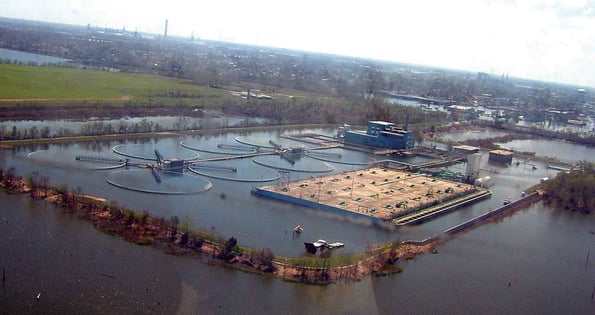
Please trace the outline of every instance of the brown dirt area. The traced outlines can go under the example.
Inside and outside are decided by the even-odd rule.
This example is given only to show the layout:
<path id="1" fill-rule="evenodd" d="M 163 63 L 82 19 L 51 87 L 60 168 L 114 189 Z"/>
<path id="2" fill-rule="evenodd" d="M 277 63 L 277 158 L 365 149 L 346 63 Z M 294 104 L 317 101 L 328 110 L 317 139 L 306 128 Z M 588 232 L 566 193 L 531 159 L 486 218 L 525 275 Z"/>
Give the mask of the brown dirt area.
<path id="1" fill-rule="evenodd" d="M 405 213 L 412 208 L 429 206 L 443 201 L 456 194 L 475 191 L 473 186 L 430 177 L 422 174 L 415 174 L 400 170 L 374 167 L 369 169 L 347 172 L 321 177 L 315 177 L 305 180 L 262 187 L 264 189 L 278 193 L 323 204 L 347 211 L 385 220 L 397 217 Z"/>

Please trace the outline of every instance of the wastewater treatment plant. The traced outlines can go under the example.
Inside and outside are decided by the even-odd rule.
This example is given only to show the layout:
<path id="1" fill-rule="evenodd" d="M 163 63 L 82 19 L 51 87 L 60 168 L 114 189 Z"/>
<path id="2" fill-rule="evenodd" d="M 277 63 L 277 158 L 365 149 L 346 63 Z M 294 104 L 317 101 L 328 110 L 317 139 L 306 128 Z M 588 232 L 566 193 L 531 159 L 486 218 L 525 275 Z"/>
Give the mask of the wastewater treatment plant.
<path id="1" fill-rule="evenodd" d="M 148 143 L 115 145 L 109 155 L 80 151 L 74 156 L 62 156 L 59 151 L 39 151 L 29 154 L 30 158 L 70 161 L 81 168 L 109 171 L 105 176 L 106 182 L 119 188 L 146 193 L 172 195 L 204 193 L 213 187 L 211 180 L 252 183 L 252 194 L 343 216 L 367 220 L 374 223 L 387 223 L 398 225 L 418 223 L 491 196 L 491 191 L 476 183 L 479 164 L 473 154 L 447 155 L 443 152 L 414 149 L 407 131 L 385 122 L 370 122 L 367 133 L 347 131 L 342 127 L 338 134 L 303 132 L 288 133 L 273 139 L 237 137 L 233 141 L 205 144 L 186 139 L 168 145 Z M 447 166 L 468 161 L 466 175 L 445 170 Z M 351 141 L 352 136 L 343 136 L 351 133 L 366 139 Z M 335 165 L 342 165 L 342 171 L 336 171 Z M 373 134 L 382 139 L 375 143 Z"/>

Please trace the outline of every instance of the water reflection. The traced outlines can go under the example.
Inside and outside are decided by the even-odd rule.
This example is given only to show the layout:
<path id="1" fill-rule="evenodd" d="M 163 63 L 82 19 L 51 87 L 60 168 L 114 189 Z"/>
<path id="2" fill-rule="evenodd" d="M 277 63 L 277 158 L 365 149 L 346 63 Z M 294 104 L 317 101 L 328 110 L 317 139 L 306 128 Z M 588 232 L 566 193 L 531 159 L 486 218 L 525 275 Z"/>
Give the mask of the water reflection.
<path id="1" fill-rule="evenodd" d="M 210 112 L 208 117 L 164 116 L 138 117 L 127 117 L 119 119 L 101 119 L 96 117 L 91 120 L 32 120 L 4 121 L 0 122 L 0 128 L 7 130 L 14 130 L 23 134 L 33 128 L 41 129 L 47 127 L 49 131 L 48 136 L 68 136 L 78 134 L 87 134 L 102 133 L 102 130 L 113 130 L 124 133 L 137 132 L 145 132 L 169 130 L 184 130 L 193 129 L 197 130 L 202 129 L 206 130 L 219 128 L 240 126 L 247 124 L 262 124 L 267 122 L 265 118 L 254 117 L 224 116 L 214 112 Z M 182 125 L 179 120 L 183 121 Z"/>
<path id="2" fill-rule="evenodd" d="M 499 143 L 497 144 L 507 149 L 523 152 L 533 152 L 538 156 L 550 157 L 559 159 L 560 161 L 572 164 L 581 161 L 595 162 L 595 157 L 593 154 L 593 149 L 586 146 L 564 141 L 556 140 L 515 140 L 505 143 Z"/>

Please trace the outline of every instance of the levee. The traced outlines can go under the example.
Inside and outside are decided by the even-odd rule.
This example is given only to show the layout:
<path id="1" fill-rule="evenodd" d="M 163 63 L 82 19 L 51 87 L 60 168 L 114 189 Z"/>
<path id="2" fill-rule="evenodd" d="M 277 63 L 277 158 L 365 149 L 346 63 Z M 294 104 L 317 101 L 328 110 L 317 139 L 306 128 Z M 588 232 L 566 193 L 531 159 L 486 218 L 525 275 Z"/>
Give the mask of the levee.
<path id="1" fill-rule="evenodd" d="M 538 201 L 541 197 L 537 191 L 524 197 L 514 201 L 508 204 L 492 210 L 486 213 L 445 230 L 441 234 L 430 237 L 423 240 L 407 240 L 402 243 L 422 246 L 420 245 L 425 245 L 431 242 L 436 241 L 442 238 L 451 236 L 468 228 L 472 228 L 485 222 L 489 219 L 504 212 L 505 211 L 519 207 L 523 207 L 534 202 Z"/>

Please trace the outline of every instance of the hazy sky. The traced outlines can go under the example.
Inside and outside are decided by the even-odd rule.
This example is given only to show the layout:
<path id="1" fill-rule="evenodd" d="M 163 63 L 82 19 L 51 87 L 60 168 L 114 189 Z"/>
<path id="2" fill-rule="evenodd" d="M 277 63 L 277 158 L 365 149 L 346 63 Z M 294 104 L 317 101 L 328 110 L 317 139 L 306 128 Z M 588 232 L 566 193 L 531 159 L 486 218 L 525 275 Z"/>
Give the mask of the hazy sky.
<path id="1" fill-rule="evenodd" d="M 194 1 L 172 0 L 163 1 L 111 0 L 0 0 L 0 16 L 104 27 L 134 29 L 144 32 L 163 33 L 165 19 L 169 20 L 169 34 L 210 39 L 365 57 L 402 62 L 500 74 L 595 87 L 595 0 L 450 0 L 387 1 L 373 0 L 360 1 L 308 0 L 293 1 L 271 0 L 228 0 Z"/>

